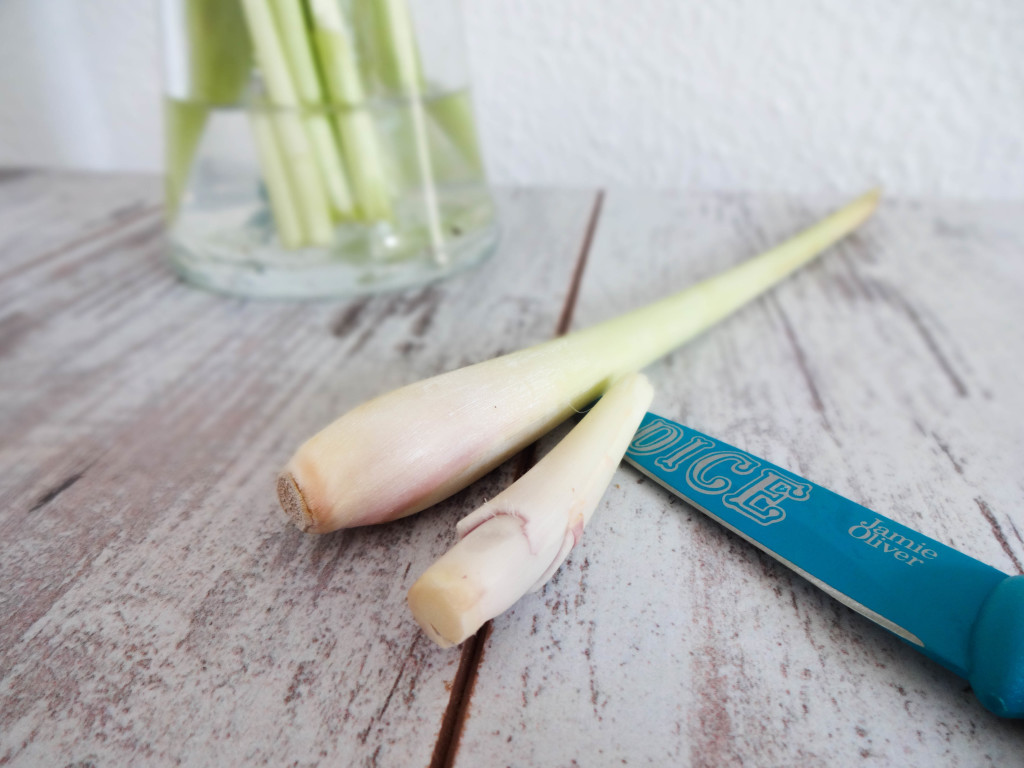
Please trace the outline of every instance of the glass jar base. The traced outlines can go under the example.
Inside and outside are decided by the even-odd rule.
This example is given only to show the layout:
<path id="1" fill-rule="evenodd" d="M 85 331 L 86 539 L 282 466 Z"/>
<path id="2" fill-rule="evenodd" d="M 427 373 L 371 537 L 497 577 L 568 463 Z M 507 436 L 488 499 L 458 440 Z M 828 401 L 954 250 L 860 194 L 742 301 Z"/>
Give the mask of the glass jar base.
<path id="1" fill-rule="evenodd" d="M 272 259 L 261 253 L 251 253 L 247 259 L 237 251 L 225 252 L 208 242 L 192 244 L 170 233 L 167 245 L 167 257 L 174 270 L 187 282 L 218 293 L 252 298 L 289 299 L 342 298 L 396 291 L 416 287 L 449 277 L 479 264 L 493 254 L 498 244 L 498 228 L 493 225 L 445 243 L 439 256 L 431 247 L 400 258 L 376 258 L 372 255 L 355 257 L 334 251 L 313 248 L 295 252 L 285 252 L 289 258 L 283 260 L 279 252 Z"/>

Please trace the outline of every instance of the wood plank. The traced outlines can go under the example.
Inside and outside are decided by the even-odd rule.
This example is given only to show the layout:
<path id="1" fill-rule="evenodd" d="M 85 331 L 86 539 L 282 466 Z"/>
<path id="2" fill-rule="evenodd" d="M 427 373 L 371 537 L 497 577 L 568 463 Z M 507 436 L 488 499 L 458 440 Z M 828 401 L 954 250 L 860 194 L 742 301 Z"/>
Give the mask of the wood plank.
<path id="1" fill-rule="evenodd" d="M 1010 765 L 1024 752 L 1024 730 L 985 711 L 962 681 L 628 468 L 623 466 L 580 545 L 548 586 L 492 623 L 460 737 L 455 766 L 510 765 L 844 765 L 869 760 L 885 765 Z M 650 369 L 657 393 L 653 408 L 813 479 L 1010 573 L 1021 573 L 1024 549 L 1019 511 L 1024 453 L 1018 416 L 1024 411 L 1024 336 L 1019 297 L 1024 288 L 1024 226 L 1018 205 L 938 205 L 888 200 L 867 227 L 773 293 Z M 607 200 L 579 295 L 573 326 L 589 325 L 736 263 L 815 220 L 828 205 L 744 195 L 676 195 L 612 192 Z"/>
<path id="2" fill-rule="evenodd" d="M 0 285 L 9 338 L 0 351 L 0 651 L 0 763 L 13 765 L 268 764 L 424 765 L 429 762 L 459 662 L 459 652 L 436 650 L 420 633 L 405 608 L 405 593 L 415 577 L 453 541 L 455 521 L 508 480 L 508 466 L 427 514 L 397 524 L 316 537 L 299 534 L 282 519 L 272 492 L 276 472 L 299 443 L 345 409 L 394 386 L 549 337 L 557 323 L 594 195 L 583 192 L 500 195 L 505 234 L 499 253 L 479 269 L 424 290 L 357 301 L 302 304 L 242 301 L 205 294 L 178 283 L 161 264 L 159 233 L 143 220 L 76 242 L 94 214 L 82 212 L 44 268 L 19 269 Z M 132 198 L 118 184 L 91 179 L 96 196 Z M 0 259 L 0 270 L 27 263 L 8 249 Z"/>
<path id="3" fill-rule="evenodd" d="M 141 219 L 156 221 L 162 217 L 162 193 L 160 181 L 149 175 L 70 173 L 51 171 L 11 169 L 0 174 L 0 281 L 9 274 L 37 266 L 44 266 L 67 250 L 105 237 Z"/>

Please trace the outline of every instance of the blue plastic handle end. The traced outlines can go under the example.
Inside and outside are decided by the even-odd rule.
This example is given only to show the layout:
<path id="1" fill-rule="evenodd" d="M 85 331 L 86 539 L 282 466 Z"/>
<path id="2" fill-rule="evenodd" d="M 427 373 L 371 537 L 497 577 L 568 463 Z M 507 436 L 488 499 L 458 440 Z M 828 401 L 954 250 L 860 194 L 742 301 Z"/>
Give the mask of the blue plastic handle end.
<path id="1" fill-rule="evenodd" d="M 1001 717 L 1024 718 L 1024 576 L 1012 576 L 999 583 L 985 600 L 973 629 L 971 640 L 971 671 L 969 680 L 976 696 L 985 707 Z"/>

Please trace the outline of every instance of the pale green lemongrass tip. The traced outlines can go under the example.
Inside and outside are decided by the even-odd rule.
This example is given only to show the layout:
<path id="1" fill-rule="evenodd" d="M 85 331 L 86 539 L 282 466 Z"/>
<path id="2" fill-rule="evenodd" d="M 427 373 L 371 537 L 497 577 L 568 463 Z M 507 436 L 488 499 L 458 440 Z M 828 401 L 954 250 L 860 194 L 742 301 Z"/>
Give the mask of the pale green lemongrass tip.
<path id="1" fill-rule="evenodd" d="M 866 220 L 877 207 L 881 191 L 875 188 L 777 246 L 684 290 L 636 310 L 547 343 L 556 347 L 572 338 L 576 344 L 590 346 L 592 355 L 598 355 L 600 349 L 613 345 L 623 351 L 612 375 L 619 375 L 644 367 L 674 348 L 699 335 L 783 280 L 793 272 L 811 261 Z"/>

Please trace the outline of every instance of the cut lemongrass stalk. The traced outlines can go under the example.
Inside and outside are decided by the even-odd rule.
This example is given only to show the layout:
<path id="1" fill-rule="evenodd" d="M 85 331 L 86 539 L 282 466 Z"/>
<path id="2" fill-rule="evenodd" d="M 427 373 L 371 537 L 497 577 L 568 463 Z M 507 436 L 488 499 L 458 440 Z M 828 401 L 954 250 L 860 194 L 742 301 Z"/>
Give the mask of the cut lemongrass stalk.
<path id="1" fill-rule="evenodd" d="M 189 183 L 193 162 L 211 109 L 218 105 L 233 105 L 237 103 L 252 67 L 251 47 L 238 4 L 234 2 L 211 2 L 207 0 L 183 0 L 177 3 L 161 3 L 161 24 L 177 45 L 187 41 L 187 88 L 173 88 L 174 97 L 167 102 L 166 127 L 167 160 L 166 177 L 166 203 L 168 219 L 173 220 Z M 177 69 L 179 62 L 175 61 L 172 71 Z"/>
<path id="2" fill-rule="evenodd" d="M 390 188 L 383 158 L 383 151 L 372 116 L 366 108 L 351 110 L 344 107 L 337 119 L 338 128 L 347 157 L 351 158 L 352 179 L 360 215 L 367 221 L 384 221 L 393 218 Z"/>
<path id="3" fill-rule="evenodd" d="M 302 225 L 295 207 L 295 197 L 289 188 L 289 180 L 285 164 L 281 156 L 271 120 L 266 114 L 254 112 L 250 117 L 264 182 L 273 214 L 279 240 L 285 248 L 293 249 L 301 246 L 303 238 Z"/>
<path id="4" fill-rule="evenodd" d="M 290 111 L 279 111 L 273 117 L 273 125 L 281 147 L 296 194 L 296 206 L 302 220 L 307 245 L 325 246 L 333 242 L 333 229 L 329 207 L 317 157 L 306 125 L 299 115 Z"/>
<path id="5" fill-rule="evenodd" d="M 406 0 L 378 0 L 379 20 L 383 28 L 384 36 L 391 53 L 401 94 L 408 102 L 413 133 L 414 145 L 422 190 L 424 211 L 431 250 L 435 261 L 441 265 L 447 264 L 448 259 L 440 217 L 440 211 L 436 181 L 427 133 L 427 124 L 423 100 L 424 96 L 414 26 Z"/>
<path id="6" fill-rule="evenodd" d="M 277 31 L 273 13 L 266 0 L 242 0 L 256 56 L 272 106 L 280 108 L 273 113 L 274 130 L 291 182 L 290 188 L 296 197 L 295 206 L 299 213 L 303 225 L 305 245 L 327 245 L 332 241 L 333 233 L 329 205 L 314 147 L 306 126 L 296 111 L 301 105 L 288 66 L 282 42 Z"/>
<path id="7" fill-rule="evenodd" d="M 297 90 L 292 78 L 281 37 L 278 32 L 274 15 L 268 0 L 241 0 L 264 83 L 272 101 L 276 106 L 297 108 L 300 104 Z"/>
<path id="8" fill-rule="evenodd" d="M 875 208 L 880 194 L 873 190 L 782 244 L 727 271 L 662 300 L 591 327 L 541 344 L 402 387 L 355 408 L 309 439 L 288 462 L 277 484 L 282 507 L 301 529 L 318 533 L 397 519 L 428 507 L 461 489 L 600 395 L 612 381 L 643 367 L 712 326 L 786 277 L 863 222 Z"/>
<path id="9" fill-rule="evenodd" d="M 483 162 L 481 157 L 475 122 L 470 98 L 468 92 L 461 92 L 446 95 L 440 98 L 431 100 L 427 108 L 430 117 L 450 143 L 460 155 L 462 164 L 471 170 L 480 173 L 483 169 Z"/>
<path id="10" fill-rule="evenodd" d="M 424 210 L 432 254 L 435 262 L 443 266 L 449 262 L 440 217 L 440 206 L 437 191 L 437 187 L 427 135 L 427 126 L 422 98 L 420 93 L 410 95 L 409 99 L 416 147 L 416 152 L 421 179 Z"/>
<path id="11" fill-rule="evenodd" d="M 320 168 L 333 211 L 338 219 L 351 219 L 354 214 L 354 201 L 337 137 L 327 117 L 322 114 L 306 114 L 307 126 L 316 154 L 320 161 Z"/>
<path id="12" fill-rule="evenodd" d="M 312 106 L 320 104 L 322 100 L 322 89 L 306 26 L 301 0 L 267 0 L 272 7 L 284 54 L 287 60 L 292 83 L 299 99 L 307 105 Z"/>
<path id="13" fill-rule="evenodd" d="M 612 386 L 574 429 L 520 479 L 458 523 L 459 541 L 415 582 L 408 595 L 408 603 L 417 622 L 435 643 L 445 648 L 463 642 L 489 620 L 506 611 L 527 592 L 541 589 L 570 553 L 596 509 L 652 399 L 653 389 L 643 374 L 631 374 Z"/>
<path id="14" fill-rule="evenodd" d="M 274 14 L 297 97 L 305 108 L 315 110 L 304 114 L 333 211 L 340 218 L 349 218 L 353 213 L 353 200 L 338 140 L 323 109 L 325 105 L 324 94 L 317 69 L 309 33 L 300 0 L 271 0 Z"/>
<path id="15" fill-rule="evenodd" d="M 390 193 L 386 178 L 378 134 L 372 118 L 366 110 L 366 97 L 349 30 L 337 0 L 307 0 L 313 29 L 313 37 L 330 104 L 341 108 L 336 120 L 347 162 L 356 206 L 360 215 L 370 221 L 387 219 L 391 217 Z"/>

